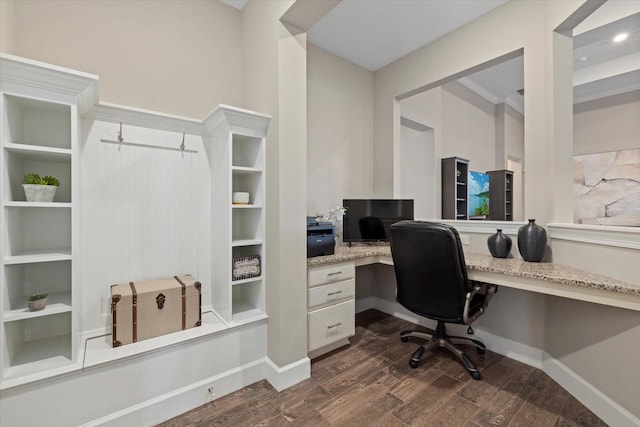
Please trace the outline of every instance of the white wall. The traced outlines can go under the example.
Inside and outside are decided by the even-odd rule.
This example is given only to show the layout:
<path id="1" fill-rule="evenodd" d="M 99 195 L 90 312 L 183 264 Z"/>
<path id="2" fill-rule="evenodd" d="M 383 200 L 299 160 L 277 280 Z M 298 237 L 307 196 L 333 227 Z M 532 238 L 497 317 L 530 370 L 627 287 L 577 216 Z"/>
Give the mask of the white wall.
<path id="1" fill-rule="evenodd" d="M 242 98 L 242 43 L 239 11 L 218 1 L 176 0 L 152 2 L 141 0 L 116 1 L 100 0 L 84 1 L 80 0 L 56 1 L 19 0 L 15 4 L 13 54 L 24 57 L 99 75 L 102 101 L 201 119 L 219 104 L 240 105 Z"/>
<path id="2" fill-rule="evenodd" d="M 582 103 L 574 105 L 574 121 L 573 125 L 574 135 L 574 155 L 580 155 L 629 149 L 640 148 L 640 98 L 640 90 L 634 91 Z"/>
<path id="3" fill-rule="evenodd" d="M 203 283 L 203 306 L 210 305 L 211 285 L 210 270 L 202 260 L 209 260 L 209 249 L 204 228 L 210 217 L 208 209 L 201 210 L 210 192 L 210 176 L 202 138 L 190 135 L 185 137 L 186 152 L 151 147 L 105 143 L 101 139 L 117 140 L 118 124 L 84 119 L 80 156 L 81 216 L 80 238 L 81 245 L 80 281 L 82 285 L 82 331 L 93 331 L 93 336 L 109 332 L 110 285 L 190 273 Z M 178 148 L 182 134 L 123 125 L 125 141 L 167 148 Z"/>
<path id="4" fill-rule="evenodd" d="M 338 57 L 310 43 L 307 50 L 307 92 L 308 96 L 307 159 L 307 215 L 312 216 L 318 213 L 326 213 L 330 209 L 342 204 L 343 198 L 371 198 L 373 193 L 373 73 Z"/>

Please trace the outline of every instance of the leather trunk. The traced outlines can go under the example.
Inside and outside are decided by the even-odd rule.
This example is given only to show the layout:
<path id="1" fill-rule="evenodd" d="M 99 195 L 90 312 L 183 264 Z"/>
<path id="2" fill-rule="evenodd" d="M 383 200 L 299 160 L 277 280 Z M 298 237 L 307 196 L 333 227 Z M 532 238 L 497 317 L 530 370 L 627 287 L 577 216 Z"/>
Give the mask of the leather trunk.
<path id="1" fill-rule="evenodd" d="M 115 347 L 199 326 L 201 325 L 201 283 L 190 275 L 185 275 L 147 281 L 111 285 L 112 340 L 112 346 Z"/>

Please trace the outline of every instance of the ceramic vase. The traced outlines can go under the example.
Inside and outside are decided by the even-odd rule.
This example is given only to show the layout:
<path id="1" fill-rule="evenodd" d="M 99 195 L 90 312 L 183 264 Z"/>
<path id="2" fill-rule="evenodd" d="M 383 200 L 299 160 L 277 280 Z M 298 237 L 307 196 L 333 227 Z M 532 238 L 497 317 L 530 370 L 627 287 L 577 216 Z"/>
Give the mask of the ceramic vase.
<path id="1" fill-rule="evenodd" d="M 541 261 L 544 255 L 547 243 L 547 237 L 545 229 L 535 223 L 535 219 L 528 219 L 529 223 L 518 230 L 518 248 L 523 260 L 531 262 L 537 262 Z"/>
<path id="2" fill-rule="evenodd" d="M 502 233 L 502 229 L 497 229 L 497 232 L 488 237 L 487 242 L 489 250 L 492 256 L 498 258 L 505 258 L 509 255 L 512 245 L 512 241 L 510 237 Z"/>

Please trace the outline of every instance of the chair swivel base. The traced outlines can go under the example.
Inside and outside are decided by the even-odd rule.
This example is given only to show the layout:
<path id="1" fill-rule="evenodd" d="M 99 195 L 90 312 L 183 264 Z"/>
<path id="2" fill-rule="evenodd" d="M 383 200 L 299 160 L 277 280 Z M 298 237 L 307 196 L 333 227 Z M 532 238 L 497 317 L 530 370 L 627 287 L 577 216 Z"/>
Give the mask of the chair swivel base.
<path id="1" fill-rule="evenodd" d="M 423 339 L 427 341 L 414 352 L 409 362 L 411 368 L 417 368 L 419 363 L 425 352 L 437 348 L 445 348 L 460 359 L 472 378 L 479 381 L 481 377 L 480 371 L 465 353 L 455 346 L 455 344 L 469 343 L 475 346 L 479 354 L 485 354 L 486 347 L 482 342 L 468 337 L 450 336 L 446 335 L 444 322 L 439 321 L 435 332 L 429 328 L 425 331 L 404 331 L 400 333 L 401 342 L 407 342 L 409 337 L 414 337 Z"/>

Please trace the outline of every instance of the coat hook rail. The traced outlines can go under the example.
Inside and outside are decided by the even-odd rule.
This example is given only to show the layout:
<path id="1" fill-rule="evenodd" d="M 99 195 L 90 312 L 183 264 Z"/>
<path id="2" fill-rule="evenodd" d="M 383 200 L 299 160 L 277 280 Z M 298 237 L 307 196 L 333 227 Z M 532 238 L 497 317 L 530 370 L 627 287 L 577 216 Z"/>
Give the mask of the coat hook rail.
<path id="1" fill-rule="evenodd" d="M 184 153 L 198 153 L 197 150 L 186 149 L 185 141 L 186 133 L 182 133 L 182 139 L 181 143 L 179 147 L 172 147 L 156 145 L 142 142 L 138 142 L 126 141 L 124 139 L 122 123 L 119 123 L 119 129 L 117 133 L 117 140 L 110 139 L 104 138 L 99 140 L 104 143 L 116 144 L 120 146 L 125 145 L 139 147 L 151 148 L 165 150 L 174 151 L 178 151 Z"/>

